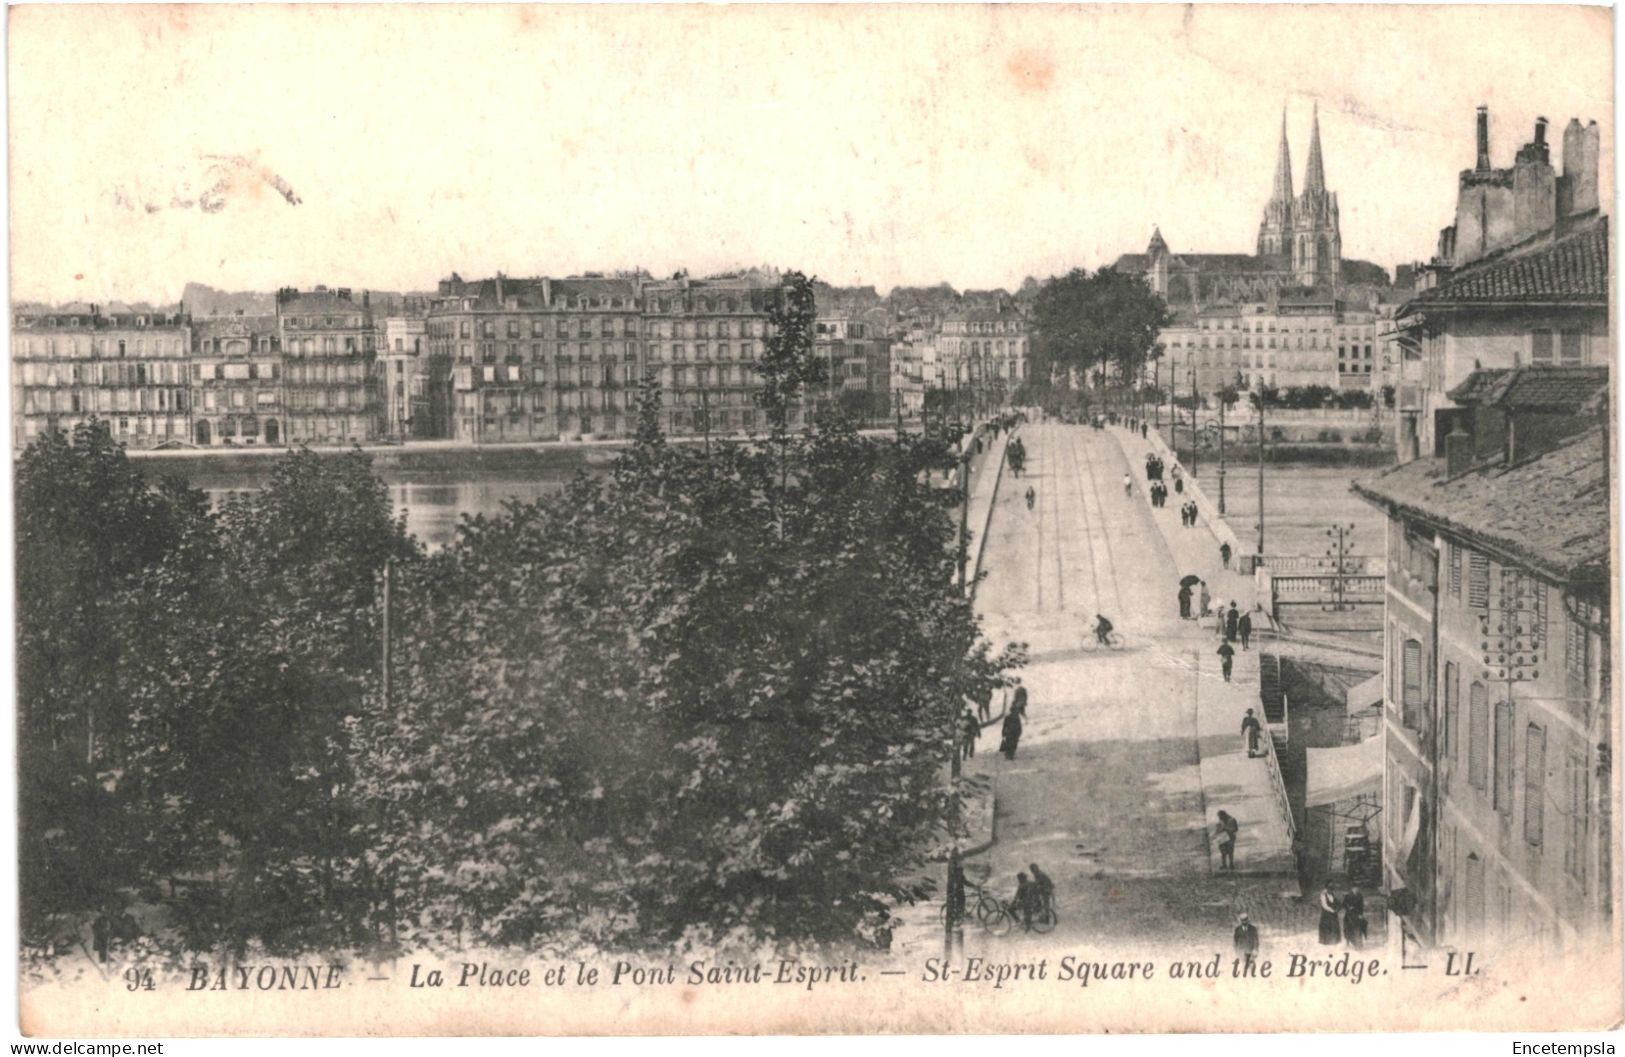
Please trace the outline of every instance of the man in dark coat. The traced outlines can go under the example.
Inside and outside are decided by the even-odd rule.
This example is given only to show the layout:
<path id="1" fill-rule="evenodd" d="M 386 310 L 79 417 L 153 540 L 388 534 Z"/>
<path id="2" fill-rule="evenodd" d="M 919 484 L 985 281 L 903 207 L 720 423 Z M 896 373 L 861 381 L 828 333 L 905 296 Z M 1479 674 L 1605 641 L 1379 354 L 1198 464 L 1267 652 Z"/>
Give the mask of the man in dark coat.
<path id="1" fill-rule="evenodd" d="M 974 758 L 976 745 L 981 727 L 976 717 L 967 706 L 961 718 L 961 733 L 962 759 Z"/>
<path id="2" fill-rule="evenodd" d="M 1260 745 L 1261 724 L 1250 707 L 1241 723 L 1241 731 L 1249 758 L 1257 756 Z"/>
<path id="3" fill-rule="evenodd" d="M 1256 927 L 1250 922 L 1248 914 L 1244 912 L 1238 915 L 1238 923 L 1233 934 L 1234 949 L 1236 954 L 1245 958 L 1255 955 L 1258 949 L 1258 932 Z"/>
<path id="4" fill-rule="evenodd" d="M 1250 613 L 1242 613 L 1239 618 L 1237 627 L 1240 640 L 1243 650 L 1247 650 L 1252 630 L 1252 624 Z"/>
<path id="5" fill-rule="evenodd" d="M 1225 637 L 1227 642 L 1233 642 L 1238 638 L 1239 622 L 1239 614 L 1236 604 L 1233 600 L 1224 616 Z"/>
<path id="6" fill-rule="evenodd" d="M 1179 609 L 1181 619 L 1189 619 L 1190 615 L 1191 601 L 1192 592 L 1188 585 L 1181 585 L 1178 595 Z"/>
<path id="7" fill-rule="evenodd" d="M 1019 712 L 1008 711 L 1003 723 L 1000 749 L 1008 760 L 1014 761 L 1022 731 L 1022 721 Z"/>
<path id="8" fill-rule="evenodd" d="M 1015 685 L 1015 689 L 1007 709 L 1009 713 L 1016 715 L 1024 721 L 1028 702 L 1028 691 L 1018 678 Z"/>
<path id="9" fill-rule="evenodd" d="M 1216 652 L 1221 659 L 1223 677 L 1226 682 L 1231 681 L 1234 649 L 1228 641 L 1223 641 Z"/>
<path id="10" fill-rule="evenodd" d="M 1222 564 L 1224 569 L 1228 570 L 1230 566 L 1230 562 L 1232 554 L 1232 549 L 1227 541 L 1220 545 L 1220 553 Z"/>

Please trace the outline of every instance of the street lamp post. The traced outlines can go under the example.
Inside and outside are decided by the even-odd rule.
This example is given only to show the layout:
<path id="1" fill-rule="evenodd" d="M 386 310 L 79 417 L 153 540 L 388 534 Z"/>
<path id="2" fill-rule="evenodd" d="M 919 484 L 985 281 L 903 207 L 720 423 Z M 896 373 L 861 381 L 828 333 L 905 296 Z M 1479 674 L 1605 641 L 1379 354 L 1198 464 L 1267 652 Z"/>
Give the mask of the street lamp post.
<path id="1" fill-rule="evenodd" d="M 1265 394 L 1264 387 L 1261 382 L 1257 395 L 1258 407 L 1258 477 L 1257 492 L 1258 516 L 1257 559 L 1261 562 L 1265 552 L 1265 510 L 1264 489 L 1265 481 L 1264 474 L 1265 452 Z"/>
<path id="2" fill-rule="evenodd" d="M 1219 429 L 1218 512 L 1223 516 L 1226 512 L 1225 479 L 1226 474 L 1225 451 L 1225 420 L 1226 406 L 1229 393 L 1222 389 L 1219 394 Z"/>
<path id="3" fill-rule="evenodd" d="M 1191 472 L 1193 476 L 1197 476 L 1199 472 L 1198 468 L 1199 458 L 1199 423 L 1197 410 L 1199 403 L 1197 392 L 1197 372 L 1193 366 L 1189 371 L 1192 404 L 1191 413 Z"/>

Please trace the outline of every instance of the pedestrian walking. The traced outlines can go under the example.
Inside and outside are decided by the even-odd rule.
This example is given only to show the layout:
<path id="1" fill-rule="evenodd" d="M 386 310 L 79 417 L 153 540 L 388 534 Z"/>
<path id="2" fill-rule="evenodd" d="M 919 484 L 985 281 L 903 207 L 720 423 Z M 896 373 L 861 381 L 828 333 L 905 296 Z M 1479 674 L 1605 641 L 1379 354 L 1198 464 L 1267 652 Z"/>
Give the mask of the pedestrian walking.
<path id="1" fill-rule="evenodd" d="M 1015 681 L 1015 688 L 1007 710 L 1011 714 L 1018 716 L 1021 720 L 1025 721 L 1028 701 L 1028 692 L 1019 677 Z"/>
<path id="2" fill-rule="evenodd" d="M 1232 548 L 1228 542 L 1223 542 L 1220 546 L 1220 554 L 1223 568 L 1227 570 L 1230 568 L 1230 562 L 1232 554 Z"/>
<path id="3" fill-rule="evenodd" d="M 1154 453 L 1148 453 L 1145 457 L 1145 471 L 1147 480 L 1151 481 L 1156 479 L 1155 465 L 1156 459 Z"/>
<path id="4" fill-rule="evenodd" d="M 1243 649 L 1247 651 L 1252 631 L 1252 621 L 1249 613 L 1243 612 L 1239 618 L 1237 628 L 1240 640 Z"/>
<path id="5" fill-rule="evenodd" d="M 1337 946 L 1341 941 L 1341 930 L 1339 916 L 1340 903 L 1328 883 L 1322 889 L 1319 896 L 1320 915 L 1318 928 L 1319 944 L 1327 946 Z"/>
<path id="6" fill-rule="evenodd" d="M 1355 950 L 1363 949 L 1368 934 L 1368 923 L 1364 914 L 1363 897 L 1357 889 L 1352 888 L 1342 900 L 1343 918 L 1343 937 L 1348 946 Z"/>
<path id="7" fill-rule="evenodd" d="M 1241 723 L 1241 732 L 1248 757 L 1253 758 L 1259 755 L 1261 735 L 1261 725 L 1253 709 L 1249 708 Z"/>
<path id="8" fill-rule="evenodd" d="M 1179 467 L 1175 465 L 1172 470 L 1172 476 L 1174 483 L 1174 489 L 1176 493 L 1182 494 L 1184 483 L 1182 474 Z"/>
<path id="9" fill-rule="evenodd" d="M 1200 617 L 1204 619 L 1210 615 L 1211 609 L 1211 595 L 1205 581 L 1199 581 L 1200 590 L 1199 595 L 1199 609 Z"/>
<path id="10" fill-rule="evenodd" d="M 961 718 L 961 759 L 969 759 L 975 756 L 976 743 L 981 729 L 978 719 L 967 706 Z"/>
<path id="11" fill-rule="evenodd" d="M 1256 927 L 1250 922 L 1248 913 L 1243 912 L 1238 915 L 1238 922 L 1233 933 L 1234 953 L 1245 958 L 1256 955 L 1258 948 L 1258 932 Z"/>
<path id="12" fill-rule="evenodd" d="M 1221 659 L 1222 671 L 1224 681 L 1229 682 L 1231 681 L 1233 663 L 1234 649 L 1228 641 L 1223 641 L 1216 652 Z"/>
<path id="13" fill-rule="evenodd" d="M 1131 474 L 1125 473 L 1123 477 L 1123 484 L 1126 496 L 1132 496 L 1133 492 L 1133 483 Z"/>
<path id="14" fill-rule="evenodd" d="M 1007 760 L 1014 761 L 1022 731 L 1022 721 L 1020 712 L 1007 711 L 1002 727 L 1000 750 Z"/>
<path id="15" fill-rule="evenodd" d="M 1239 615 L 1236 603 L 1233 599 L 1228 609 L 1224 615 L 1224 634 L 1227 642 L 1233 642 L 1237 640 L 1239 631 Z"/>
<path id="16" fill-rule="evenodd" d="M 1180 616 L 1181 620 L 1190 619 L 1191 613 L 1191 588 L 1187 585 L 1182 585 L 1179 590 L 1178 597 Z"/>
<path id="17" fill-rule="evenodd" d="M 1141 433 L 1143 439 L 1148 437 L 1148 426 L 1142 422 L 1141 427 Z"/>
<path id="18" fill-rule="evenodd" d="M 1234 851 L 1240 824 L 1224 810 L 1219 810 L 1218 821 L 1215 831 L 1220 857 L 1220 870 L 1234 870 Z"/>
<path id="19" fill-rule="evenodd" d="M 980 722 L 989 722 L 992 717 L 991 709 L 992 687 L 988 686 L 980 693 L 977 699 L 977 715 Z"/>

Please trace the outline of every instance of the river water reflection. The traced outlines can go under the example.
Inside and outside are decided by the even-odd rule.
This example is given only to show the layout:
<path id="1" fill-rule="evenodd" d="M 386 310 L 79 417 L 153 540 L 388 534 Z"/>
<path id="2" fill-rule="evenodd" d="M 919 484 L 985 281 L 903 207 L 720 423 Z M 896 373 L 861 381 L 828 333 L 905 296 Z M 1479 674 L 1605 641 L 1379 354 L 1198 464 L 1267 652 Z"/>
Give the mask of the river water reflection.
<path id="1" fill-rule="evenodd" d="M 507 500 L 531 501 L 560 491 L 573 476 L 574 471 L 482 471 L 463 469 L 442 471 L 391 471 L 385 467 L 374 470 L 385 481 L 395 513 L 405 515 L 407 530 L 433 551 L 451 542 L 463 515 L 497 514 Z M 218 505 L 234 493 L 256 490 L 266 484 L 269 474 L 235 473 L 228 475 L 192 475 L 191 484 L 204 490 L 212 504 Z"/>

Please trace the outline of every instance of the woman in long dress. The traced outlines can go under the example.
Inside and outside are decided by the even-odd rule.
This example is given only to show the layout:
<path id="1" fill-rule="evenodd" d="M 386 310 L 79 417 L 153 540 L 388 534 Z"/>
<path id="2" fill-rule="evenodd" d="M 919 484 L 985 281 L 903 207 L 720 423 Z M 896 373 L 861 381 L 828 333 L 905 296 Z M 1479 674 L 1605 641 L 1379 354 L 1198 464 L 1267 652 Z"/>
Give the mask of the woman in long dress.
<path id="1" fill-rule="evenodd" d="M 1328 884 L 1322 888 L 1319 898 L 1320 912 L 1318 931 L 1321 945 L 1336 946 L 1342 942 L 1342 930 L 1338 912 L 1340 903 Z"/>

